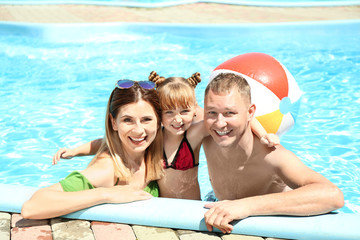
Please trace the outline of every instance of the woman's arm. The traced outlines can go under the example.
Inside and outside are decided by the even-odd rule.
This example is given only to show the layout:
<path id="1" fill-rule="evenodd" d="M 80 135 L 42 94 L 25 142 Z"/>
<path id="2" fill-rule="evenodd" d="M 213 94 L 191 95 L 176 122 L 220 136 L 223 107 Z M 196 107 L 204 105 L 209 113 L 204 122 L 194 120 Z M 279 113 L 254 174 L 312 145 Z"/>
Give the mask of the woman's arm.
<path id="1" fill-rule="evenodd" d="M 150 194 L 141 190 L 134 189 L 129 186 L 114 186 L 114 168 L 111 160 L 107 159 L 98 159 L 97 161 L 82 172 L 82 173 L 89 181 L 96 188 L 74 192 L 64 192 L 60 183 L 57 183 L 52 186 L 37 190 L 30 199 L 24 203 L 21 213 L 24 218 L 33 219 L 42 219 L 56 217 L 96 205 L 104 203 L 121 203 L 147 199 L 152 198 Z"/>
<path id="2" fill-rule="evenodd" d="M 24 204 L 21 211 L 21 215 L 26 219 L 42 219 L 51 218 L 59 216 L 92 206 L 106 202 L 106 197 L 104 193 L 102 188 L 98 188 L 94 189 L 77 192 L 64 192 L 59 182 L 47 188 L 40 189 L 34 193 L 34 195 L 27 201 Z"/>
<path id="3" fill-rule="evenodd" d="M 116 186 L 108 188 L 104 188 L 104 187 L 75 192 L 64 192 L 59 182 L 49 187 L 38 190 L 22 207 L 21 214 L 25 219 L 44 219 L 56 217 L 100 204 L 105 203 L 122 203 L 150 199 L 151 195 L 145 191 L 132 189 L 128 186 Z"/>

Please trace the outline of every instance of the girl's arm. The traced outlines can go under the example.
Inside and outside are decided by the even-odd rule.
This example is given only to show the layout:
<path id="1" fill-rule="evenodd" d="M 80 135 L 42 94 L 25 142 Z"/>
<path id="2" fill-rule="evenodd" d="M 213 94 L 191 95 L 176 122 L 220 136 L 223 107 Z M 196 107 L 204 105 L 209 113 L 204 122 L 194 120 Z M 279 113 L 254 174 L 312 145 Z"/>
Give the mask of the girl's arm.
<path id="1" fill-rule="evenodd" d="M 196 123 L 204 120 L 204 109 L 197 105 L 196 104 L 195 111 L 196 114 L 193 121 L 193 123 Z"/>
<path id="2" fill-rule="evenodd" d="M 250 123 L 251 129 L 254 134 L 260 139 L 261 143 L 267 145 L 268 147 L 272 147 L 276 145 L 280 144 L 280 142 L 279 138 L 276 134 L 268 133 L 266 131 L 257 119 L 254 117 Z"/>
<path id="3" fill-rule="evenodd" d="M 280 144 L 280 142 L 279 138 L 276 134 L 268 133 L 266 131 L 260 123 L 256 118 L 253 118 L 253 119 L 250 123 L 251 128 L 255 135 L 260 139 L 261 143 L 267 145 L 268 147 L 272 147 Z M 209 134 L 206 129 L 203 121 L 198 121 L 200 122 L 193 123 L 189 129 L 188 132 L 188 138 L 190 142 L 194 142 L 194 146 L 196 146 L 201 143 L 204 138 L 208 136 L 209 136 Z"/>
<path id="4" fill-rule="evenodd" d="M 73 157 L 80 156 L 95 155 L 101 145 L 102 139 L 98 139 L 91 141 L 73 149 L 66 148 L 62 148 L 57 151 L 53 157 L 52 163 L 55 164 L 61 159 L 59 158 L 68 159 L 69 159 Z"/>

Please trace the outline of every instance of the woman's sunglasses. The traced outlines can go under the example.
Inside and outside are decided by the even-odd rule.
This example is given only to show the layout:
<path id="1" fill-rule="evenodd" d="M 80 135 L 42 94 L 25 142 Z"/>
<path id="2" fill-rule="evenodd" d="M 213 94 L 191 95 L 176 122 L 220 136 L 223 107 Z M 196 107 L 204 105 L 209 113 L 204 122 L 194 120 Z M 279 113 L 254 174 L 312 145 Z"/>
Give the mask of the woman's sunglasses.
<path id="1" fill-rule="evenodd" d="M 139 86 L 143 88 L 144 89 L 154 89 L 155 87 L 155 83 L 150 81 L 136 81 L 131 80 L 127 79 L 120 79 L 122 80 L 118 80 L 115 86 L 120 89 L 126 89 L 131 88 L 134 84 L 136 82 L 140 85 Z"/>

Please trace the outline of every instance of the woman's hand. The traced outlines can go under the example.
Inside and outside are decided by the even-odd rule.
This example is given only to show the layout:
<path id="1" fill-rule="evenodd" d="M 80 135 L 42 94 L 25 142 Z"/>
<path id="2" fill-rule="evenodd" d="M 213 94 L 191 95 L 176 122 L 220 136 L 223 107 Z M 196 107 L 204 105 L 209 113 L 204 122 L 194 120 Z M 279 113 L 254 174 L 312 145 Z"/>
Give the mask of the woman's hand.
<path id="1" fill-rule="evenodd" d="M 108 203 L 121 203 L 132 202 L 142 200 L 146 200 L 152 198 L 151 194 L 142 190 L 136 190 L 129 186 L 121 186 L 117 185 L 109 188 L 103 188 L 107 204 Z"/>

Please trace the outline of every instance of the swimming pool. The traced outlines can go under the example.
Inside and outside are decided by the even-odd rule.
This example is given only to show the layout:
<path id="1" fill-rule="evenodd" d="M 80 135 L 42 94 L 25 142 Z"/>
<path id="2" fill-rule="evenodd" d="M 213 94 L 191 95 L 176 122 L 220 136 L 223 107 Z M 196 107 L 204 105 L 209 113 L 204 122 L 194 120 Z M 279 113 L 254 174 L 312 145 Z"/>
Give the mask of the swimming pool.
<path id="1" fill-rule="evenodd" d="M 185 4 L 200 3 L 200 2 L 209 3 L 215 3 L 226 4 L 239 5 L 262 6 L 287 7 L 296 7 L 319 6 L 347 6 L 360 5 L 360 0 L 10 0 L 0 0 L 0 4 L 75 4 L 98 5 L 120 6 L 129 7 L 139 7 L 150 8 L 167 7 Z"/>
<path id="2" fill-rule="evenodd" d="M 272 55 L 285 65 L 293 75 L 304 93 L 296 126 L 281 139 L 283 145 L 297 154 L 308 166 L 324 175 L 341 188 L 345 195 L 346 206 L 339 211 L 360 213 L 360 107 L 360 88 L 358 81 L 360 70 L 360 21 L 317 22 L 274 24 L 208 25 L 126 24 L 119 23 L 58 25 L 4 23 L 0 24 L 0 98 L 2 102 L 0 109 L 0 183 L 17 184 L 40 187 L 54 183 L 73 170 L 85 168 L 91 158 L 87 157 L 61 161 L 56 167 L 51 165 L 52 154 L 65 145 L 69 147 L 103 136 L 106 101 L 118 78 L 145 79 L 153 69 L 163 76 L 188 76 L 197 71 L 202 73 L 203 80 L 197 88 L 198 103 L 203 106 L 203 92 L 211 71 L 219 64 L 236 55 L 248 52 L 262 52 Z M 200 178 L 203 196 L 211 189 L 208 179 L 205 158 L 201 155 Z"/>

